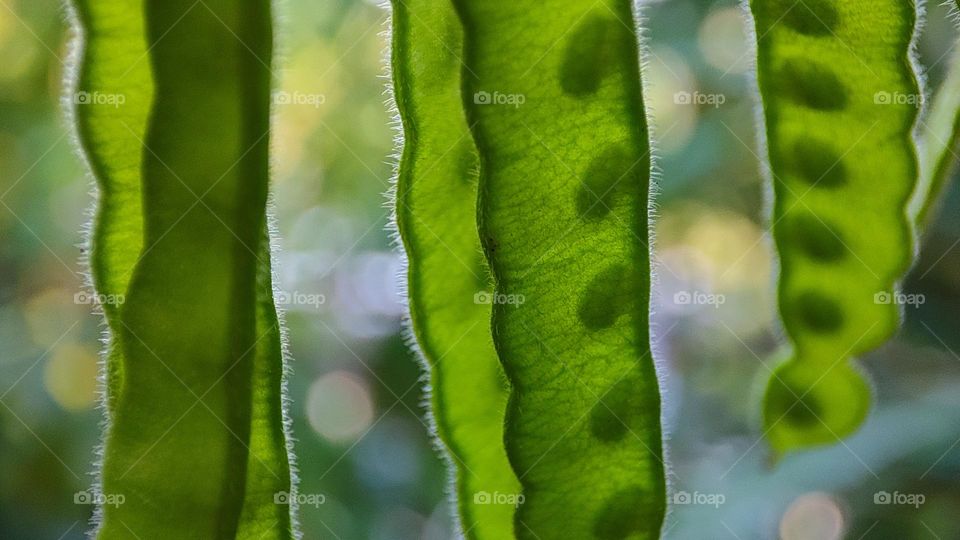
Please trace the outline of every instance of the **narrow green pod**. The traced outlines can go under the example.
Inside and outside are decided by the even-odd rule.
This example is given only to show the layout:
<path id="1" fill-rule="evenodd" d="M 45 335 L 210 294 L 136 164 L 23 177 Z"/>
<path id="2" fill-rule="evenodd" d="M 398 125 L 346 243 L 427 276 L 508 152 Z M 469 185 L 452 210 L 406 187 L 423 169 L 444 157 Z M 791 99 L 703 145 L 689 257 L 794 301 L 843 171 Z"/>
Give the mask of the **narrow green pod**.
<path id="1" fill-rule="evenodd" d="M 283 364 L 279 327 L 274 309 L 265 218 L 272 40 L 269 2 L 131 2 L 83 0 L 76 5 L 85 42 L 77 87 L 91 97 L 90 107 L 78 102 L 75 111 L 81 144 L 102 192 L 94 228 L 91 259 L 97 293 L 123 295 L 123 302 L 105 309 L 113 336 L 107 392 L 109 426 L 105 438 L 101 485 L 106 503 L 100 510 L 98 538 L 292 538 L 290 504 L 291 483 L 282 407 Z M 115 112 L 98 109 L 114 94 L 125 98 Z"/>
<path id="2" fill-rule="evenodd" d="M 236 538 L 255 540 L 281 540 L 297 537 L 297 494 L 293 476 L 293 462 L 292 441 L 288 429 L 289 420 L 284 409 L 286 359 L 284 350 L 282 322 L 278 317 L 275 303 L 269 226 L 266 222 L 262 228 L 256 278 L 256 344 L 252 352 L 250 437 L 248 445 L 247 470 L 243 508 Z"/>
<path id="3" fill-rule="evenodd" d="M 120 349 L 116 342 L 122 327 L 119 322 L 119 306 L 123 304 L 134 265 L 141 251 L 143 230 L 141 207 L 140 167 L 143 150 L 142 143 L 153 93 L 152 78 L 148 61 L 141 1 L 132 0 L 77 0 L 73 7 L 79 26 L 82 57 L 74 86 L 68 90 L 66 98 L 72 112 L 82 153 L 96 181 L 99 193 L 95 219 L 89 239 L 89 265 L 96 294 L 94 298 L 102 307 L 109 327 L 112 340 L 106 353 L 108 386 L 113 390 L 106 394 L 111 405 L 120 389 Z"/>
<path id="4" fill-rule="evenodd" d="M 641 88 L 637 40 L 631 1 L 525 0 L 486 2 L 455 0 L 465 33 L 464 101 L 480 158 L 479 221 L 481 240 L 494 277 L 497 300 L 493 306 L 493 339 L 512 388 L 506 419 L 507 455 L 522 484 L 524 498 L 515 517 L 515 535 L 525 539 L 658 538 L 665 510 L 665 490 L 658 383 L 649 344 L 650 263 L 648 245 L 649 141 Z"/>
<path id="5" fill-rule="evenodd" d="M 513 537 L 514 501 L 520 492 L 519 484 L 509 464 L 503 442 L 503 420 L 509 391 L 490 336 L 492 289 L 476 226 L 477 171 L 478 159 L 461 103 L 460 55 L 463 47 L 462 31 L 452 4 L 447 1 L 398 0 L 393 2 L 391 59 L 394 98 L 402 121 L 403 146 L 395 190 L 396 222 L 408 259 L 407 286 L 412 330 L 429 371 L 433 422 L 436 433 L 446 448 L 449 465 L 455 473 L 455 490 L 462 532 L 467 538 L 492 540 Z"/>
<path id="6" fill-rule="evenodd" d="M 880 345 L 897 330 L 900 297 L 894 288 L 912 259 L 912 231 L 906 208 L 917 181 L 918 167 L 912 132 L 922 100 L 910 56 L 917 15 L 913 1 L 891 0 L 819 0 L 800 4 L 787 0 L 751 0 L 758 39 L 758 81 L 763 104 L 771 175 L 774 189 L 774 236 L 780 257 L 779 305 L 784 326 L 793 344 L 793 357 L 775 371 L 767 389 L 764 405 L 764 427 L 775 454 L 836 441 L 856 431 L 867 415 L 871 401 L 869 385 L 851 362 L 855 357 Z"/>

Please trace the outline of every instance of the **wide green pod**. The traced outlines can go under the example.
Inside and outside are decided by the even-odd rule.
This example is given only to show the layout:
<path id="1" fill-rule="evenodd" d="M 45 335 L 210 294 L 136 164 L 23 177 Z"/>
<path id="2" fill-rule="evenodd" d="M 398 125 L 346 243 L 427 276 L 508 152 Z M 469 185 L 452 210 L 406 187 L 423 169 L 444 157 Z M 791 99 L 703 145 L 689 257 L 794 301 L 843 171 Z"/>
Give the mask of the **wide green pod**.
<path id="1" fill-rule="evenodd" d="M 272 20 L 269 3 L 209 2 L 205 4 L 78 0 L 75 6 L 83 39 L 75 93 L 70 94 L 81 146 L 101 189 L 89 256 L 98 298 L 119 299 L 104 306 L 112 335 L 106 388 L 108 420 L 100 474 L 98 538 L 289 538 L 293 536 L 290 469 L 282 405 L 283 362 L 279 326 L 274 306 L 265 214 Z"/>
<path id="2" fill-rule="evenodd" d="M 506 418 L 506 452 L 521 483 L 524 499 L 515 516 L 515 534 L 522 539 L 658 538 L 666 507 L 660 420 L 660 394 L 649 342 L 650 259 L 648 226 L 650 155 L 632 3 L 625 0 L 585 1 L 455 1 L 466 36 L 463 59 L 464 102 L 480 158 L 479 230 L 499 299 L 493 304 L 493 341 L 512 387 Z"/>

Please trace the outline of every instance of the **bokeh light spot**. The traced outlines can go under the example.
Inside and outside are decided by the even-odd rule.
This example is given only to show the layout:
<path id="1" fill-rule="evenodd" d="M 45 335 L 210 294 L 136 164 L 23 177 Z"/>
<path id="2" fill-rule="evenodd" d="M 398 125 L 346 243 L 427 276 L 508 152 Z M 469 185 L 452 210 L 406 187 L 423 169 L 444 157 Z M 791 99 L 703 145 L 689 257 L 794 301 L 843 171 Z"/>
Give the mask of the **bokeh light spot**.
<path id="1" fill-rule="evenodd" d="M 44 370 L 44 386 L 49 395 L 59 406 L 68 411 L 81 411 L 89 409 L 95 405 L 97 398 L 97 375 L 98 371 L 97 354 L 89 348 L 76 344 L 65 344 L 58 347 L 52 352 Z"/>
<path id="2" fill-rule="evenodd" d="M 779 528 L 781 540 L 838 540 L 843 537 L 844 527 L 844 518 L 842 510 L 835 499 L 828 494 L 819 492 L 812 492 L 800 496 L 791 503 L 781 519 Z"/>
<path id="3" fill-rule="evenodd" d="M 367 430 L 374 418 L 374 405 L 370 391 L 366 383 L 358 376 L 346 371 L 334 371 L 315 380 L 308 389 L 306 406 L 307 418 L 312 428 L 323 437 L 332 442 L 342 442 L 355 439 Z"/>
<path id="4" fill-rule="evenodd" d="M 698 43 L 701 53 L 706 61 L 712 66 L 727 73 L 745 73 L 750 65 L 750 56 L 747 44 L 748 40 L 744 30 L 744 20 L 739 7 L 724 7 L 712 11 L 704 20 L 699 29 L 698 36 Z"/>

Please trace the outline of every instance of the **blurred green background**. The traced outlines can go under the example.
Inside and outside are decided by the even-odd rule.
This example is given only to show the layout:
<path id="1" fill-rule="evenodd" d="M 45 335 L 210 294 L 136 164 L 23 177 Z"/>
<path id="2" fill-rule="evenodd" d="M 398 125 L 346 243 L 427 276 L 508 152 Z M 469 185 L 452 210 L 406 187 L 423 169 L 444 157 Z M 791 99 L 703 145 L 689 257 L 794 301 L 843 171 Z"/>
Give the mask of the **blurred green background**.
<path id="1" fill-rule="evenodd" d="M 750 77 L 751 59 L 739 6 L 734 1 L 667 0 L 646 5 L 648 101 L 656 122 L 660 175 L 657 225 L 656 345 L 662 376 L 675 503 L 665 528 L 667 539 L 960 539 L 960 369 L 958 319 L 960 292 L 960 195 L 952 189 L 905 285 L 906 292 L 925 295 L 923 305 L 907 308 L 904 329 L 894 341 L 862 359 L 874 382 L 877 406 L 865 428 L 841 445 L 789 457 L 773 470 L 758 428 L 758 394 L 782 339 L 775 315 L 774 282 L 776 266 L 764 215 L 766 191 L 760 178 Z M 369 1 L 280 1 L 280 91 L 323 97 L 276 106 L 273 146 L 275 209 L 283 248 L 278 269 L 283 290 L 321 301 L 288 305 L 287 318 L 294 373 L 289 383 L 302 493 L 323 495 L 323 504 L 301 508 L 305 539 L 453 539 L 446 501 L 446 475 L 425 427 L 420 366 L 403 344 L 397 278 L 402 262 L 391 246 L 385 196 L 391 175 L 392 131 L 384 103 L 385 10 Z M 75 494 L 90 487 L 101 418 L 97 403 L 97 359 L 102 323 L 78 294 L 83 290 L 82 239 L 93 187 L 73 149 L 58 97 L 69 65 L 69 29 L 59 0 L 0 0 L 0 539 L 84 538 L 93 507 L 75 503 Z M 941 81 L 957 34 L 945 8 L 931 3 L 920 55 L 931 88 Z M 674 295 L 684 292 L 722 295 L 720 304 L 675 303 Z M 723 97 L 685 105 L 682 92 Z"/>

